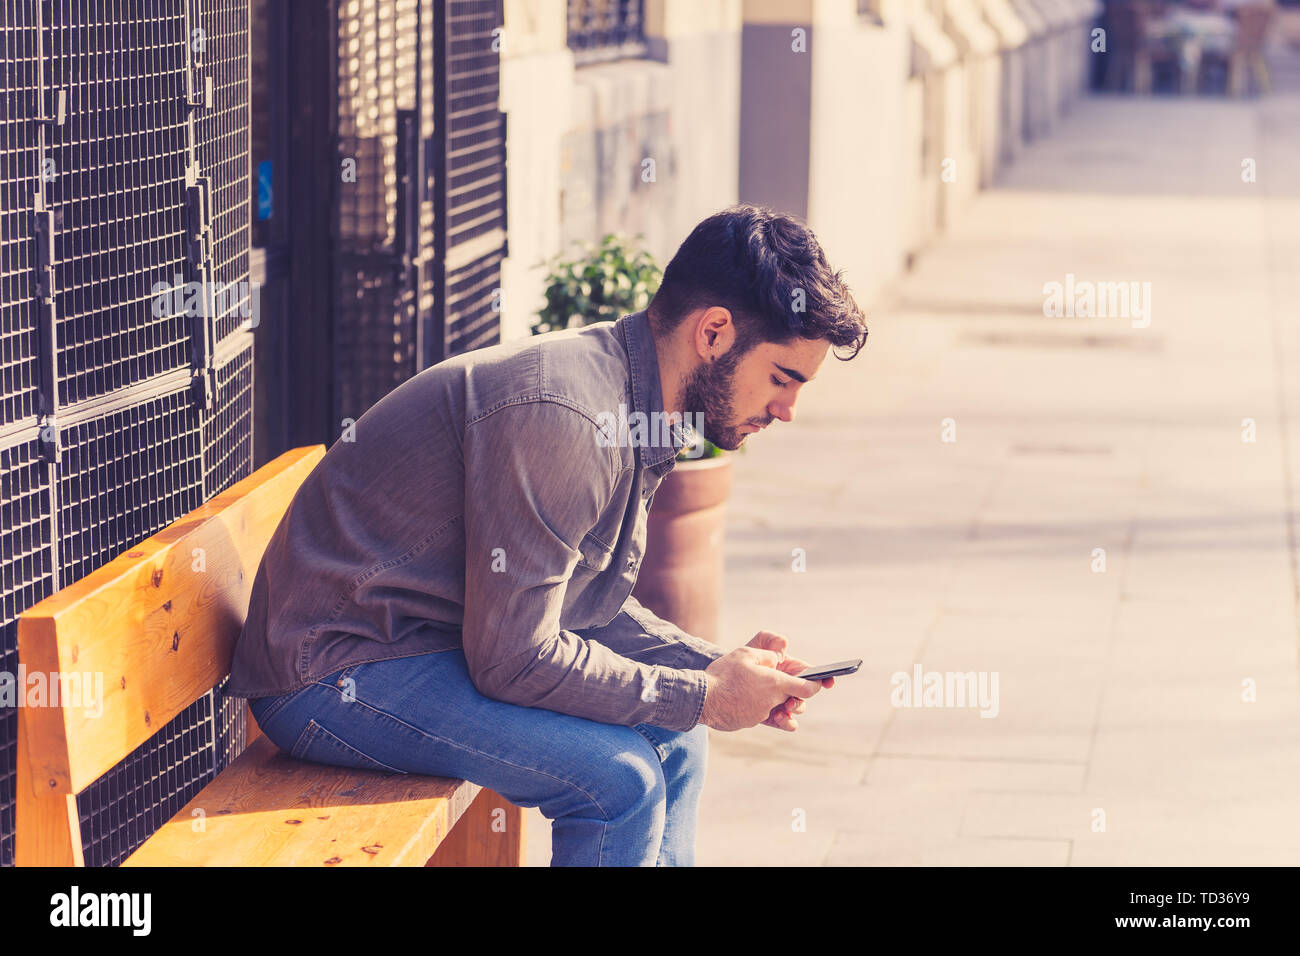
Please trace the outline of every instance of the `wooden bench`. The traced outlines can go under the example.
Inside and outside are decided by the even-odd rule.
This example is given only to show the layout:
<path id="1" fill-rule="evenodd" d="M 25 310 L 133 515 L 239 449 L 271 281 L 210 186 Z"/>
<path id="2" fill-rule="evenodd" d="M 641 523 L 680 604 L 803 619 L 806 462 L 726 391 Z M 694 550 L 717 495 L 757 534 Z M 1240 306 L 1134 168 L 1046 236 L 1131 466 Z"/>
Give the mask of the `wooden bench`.
<path id="1" fill-rule="evenodd" d="M 128 552 L 29 609 L 19 621 L 19 656 L 27 674 L 62 675 L 102 673 L 102 697 L 94 707 L 82 699 L 19 708 L 16 861 L 18 865 L 85 865 L 75 797 L 227 676 L 261 555 L 298 487 L 325 453 L 321 445 L 290 451 Z M 128 866 L 254 865 L 263 866 L 523 865 L 524 815 L 496 793 L 457 779 L 343 769 L 291 759 L 259 732 L 250 712 L 244 751 L 124 862 Z"/>

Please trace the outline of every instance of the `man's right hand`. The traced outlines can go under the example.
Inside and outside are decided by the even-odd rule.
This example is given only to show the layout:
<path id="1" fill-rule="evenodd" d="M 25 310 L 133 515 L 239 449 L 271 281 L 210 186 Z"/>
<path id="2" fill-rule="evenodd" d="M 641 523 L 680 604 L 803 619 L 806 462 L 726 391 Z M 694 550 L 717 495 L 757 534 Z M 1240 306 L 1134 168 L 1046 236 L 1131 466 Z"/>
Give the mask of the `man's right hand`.
<path id="1" fill-rule="evenodd" d="M 747 646 L 737 648 L 712 662 L 704 671 L 710 681 L 700 722 L 716 730 L 733 731 L 753 727 L 767 719 L 774 709 L 791 697 L 808 699 L 822 689 L 822 683 L 796 678 L 776 668 L 782 657 L 773 651 Z"/>

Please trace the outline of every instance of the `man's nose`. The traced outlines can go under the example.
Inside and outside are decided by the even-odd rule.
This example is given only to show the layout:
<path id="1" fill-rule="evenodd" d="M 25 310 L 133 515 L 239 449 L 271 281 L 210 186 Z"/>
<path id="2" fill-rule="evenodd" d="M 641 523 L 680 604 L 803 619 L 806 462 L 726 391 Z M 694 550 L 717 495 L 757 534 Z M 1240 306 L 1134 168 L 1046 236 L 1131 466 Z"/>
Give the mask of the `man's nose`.
<path id="1" fill-rule="evenodd" d="M 769 413 L 775 418 L 784 422 L 788 423 L 793 421 L 795 416 L 795 400 L 792 399 L 788 401 L 774 401 L 768 408 Z"/>

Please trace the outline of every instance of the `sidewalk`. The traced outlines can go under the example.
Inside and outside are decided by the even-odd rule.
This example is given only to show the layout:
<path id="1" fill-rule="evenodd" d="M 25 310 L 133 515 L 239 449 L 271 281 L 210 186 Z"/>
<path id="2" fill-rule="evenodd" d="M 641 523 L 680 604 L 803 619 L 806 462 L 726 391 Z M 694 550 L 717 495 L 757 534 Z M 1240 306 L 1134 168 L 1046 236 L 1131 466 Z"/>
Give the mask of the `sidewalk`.
<path id="1" fill-rule="evenodd" d="M 901 282 L 889 303 L 871 309 L 869 346 L 853 363 L 828 362 L 801 399 L 796 422 L 768 430 L 739 458 L 728 528 L 727 646 L 735 646 L 763 627 L 789 635 L 797 655 L 816 663 L 862 656 L 863 670 L 813 700 L 796 735 L 765 728 L 730 734 L 714 732 L 697 849 L 700 865 L 1015 864 L 1076 865 L 1295 864 L 1300 856 L 1294 797 L 1300 787 L 1300 696 L 1297 685 L 1297 506 L 1300 453 L 1300 92 L 1249 101 L 1097 98 L 1084 102 L 1051 139 L 1035 146 Z M 1076 280 L 1150 282 L 1151 325 L 1135 329 L 1128 318 L 1045 318 L 1043 285 Z M 976 709 L 894 708 L 890 675 L 925 670 L 998 674 L 998 715 L 985 720 Z M 549 861 L 549 822 L 532 810 L 529 864 Z M 1255 159 L 1258 182 L 1242 183 L 1242 159 Z M 794 548 L 806 552 L 806 572 L 792 571 Z M 943 420 L 952 419 L 957 441 L 940 441 Z M 1243 442 L 1243 419 L 1254 419 L 1256 441 Z"/>

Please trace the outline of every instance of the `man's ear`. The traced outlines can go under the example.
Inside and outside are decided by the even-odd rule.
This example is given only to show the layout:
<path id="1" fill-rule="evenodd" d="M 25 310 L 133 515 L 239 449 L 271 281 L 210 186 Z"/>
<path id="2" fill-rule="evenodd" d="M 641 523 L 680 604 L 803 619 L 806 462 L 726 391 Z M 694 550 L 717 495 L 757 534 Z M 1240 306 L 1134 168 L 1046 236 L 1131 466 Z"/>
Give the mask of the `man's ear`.
<path id="1" fill-rule="evenodd" d="M 734 346 L 736 339 L 735 325 L 730 311 L 724 307 L 716 306 L 703 310 L 695 321 L 693 344 L 696 352 L 704 362 L 711 362 Z"/>

